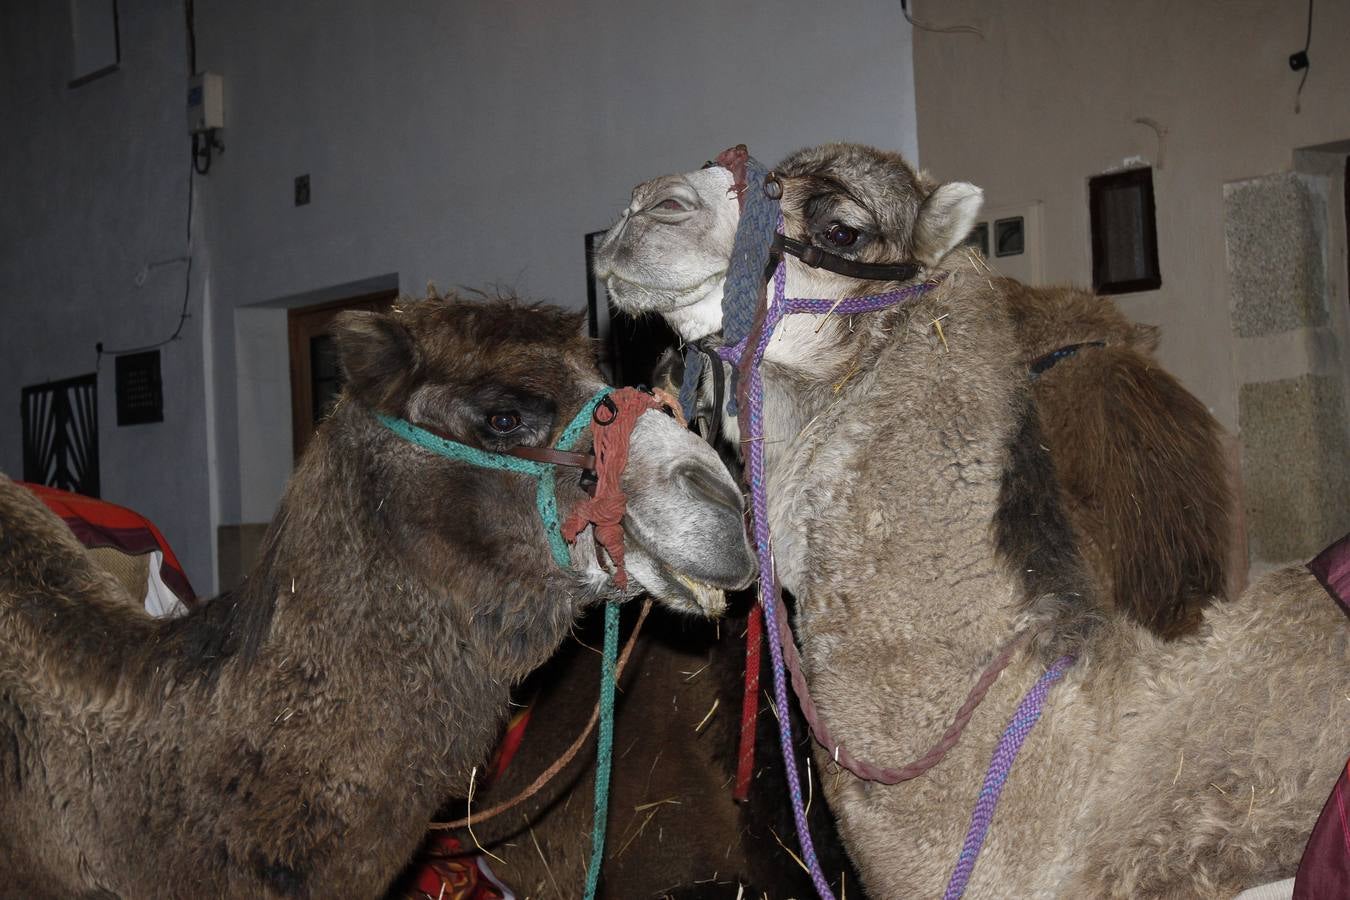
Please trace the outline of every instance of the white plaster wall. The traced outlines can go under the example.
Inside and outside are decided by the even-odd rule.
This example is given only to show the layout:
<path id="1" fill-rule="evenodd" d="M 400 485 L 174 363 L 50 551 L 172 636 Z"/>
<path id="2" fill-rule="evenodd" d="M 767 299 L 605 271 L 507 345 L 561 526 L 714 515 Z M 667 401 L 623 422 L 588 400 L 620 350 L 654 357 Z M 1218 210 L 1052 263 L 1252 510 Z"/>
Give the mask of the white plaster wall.
<path id="1" fill-rule="evenodd" d="M 169 337 L 177 323 L 184 293 L 185 268 L 177 263 L 155 269 L 140 288 L 133 281 L 141 265 L 185 254 L 189 151 L 183 106 L 187 63 L 181 3 L 120 3 L 121 69 L 75 89 L 66 87 L 71 75 L 70 3 L 47 0 L 8 0 L 0 6 L 0 309 L 0 471 L 15 477 L 23 475 L 19 399 L 24 385 L 88 373 L 95 370 L 97 341 L 110 348 L 145 345 Z M 195 292 L 182 338 L 161 349 L 164 423 L 124 427 L 116 426 L 112 358 L 104 357 L 99 375 L 100 470 L 103 498 L 140 510 L 159 526 L 181 559 L 198 592 L 212 589 L 214 544 L 205 461 L 207 449 L 201 308 Z"/>
<path id="2" fill-rule="evenodd" d="M 1140 0 L 1131 4 L 1096 0 L 943 0 L 922 0 L 914 14 L 935 24 L 973 23 L 984 37 L 915 32 L 919 138 L 925 164 L 938 178 L 970 180 L 985 187 L 990 205 L 1043 201 L 1046 281 L 1091 284 L 1087 179 L 1136 156 L 1153 163 L 1162 289 L 1115 298 L 1127 315 L 1163 326 L 1162 361 L 1194 391 L 1229 429 L 1236 429 L 1238 379 L 1235 344 L 1230 328 L 1222 212 L 1224 183 L 1292 169 L 1294 149 L 1350 138 L 1350 54 L 1345 53 L 1345 35 L 1350 34 L 1350 3 L 1316 3 L 1311 50 L 1312 68 L 1297 114 L 1293 104 L 1299 75 L 1288 70 L 1287 57 L 1304 45 L 1308 4 L 1274 0 Z M 1163 148 L 1153 130 L 1132 120 L 1149 116 L 1168 130 Z"/>
<path id="3" fill-rule="evenodd" d="M 116 429 L 110 378 L 100 388 L 104 495 L 144 511 L 164 529 L 200 591 L 213 588 L 215 525 L 265 520 L 273 509 L 290 466 L 289 384 L 281 309 L 380 281 L 417 293 L 431 279 L 442 287 L 500 285 L 578 308 L 584 304 L 583 234 L 609 225 L 635 183 L 658 173 L 689 169 L 739 141 L 768 163 L 803 145 L 836 138 L 917 152 L 910 33 L 894 0 L 827 5 L 806 0 L 573 2 L 313 0 L 196 0 L 197 67 L 225 77 L 225 152 L 198 181 L 192 320 L 164 354 L 165 424 Z M 0 317 L 0 410 L 0 469 L 17 474 L 22 464 L 16 400 L 21 385 L 90 371 L 94 344 L 142 344 L 171 332 L 182 297 L 182 269 L 159 269 L 139 291 L 131 281 L 142 263 L 182 254 L 189 156 L 185 122 L 186 36 L 181 2 L 120 3 L 122 70 L 78 90 L 69 90 L 68 3 L 7 0 L 0 11 Z M 310 174 L 314 202 L 293 207 L 292 178 Z"/>
<path id="4" fill-rule="evenodd" d="M 281 318 L 254 315 L 253 305 L 298 305 L 327 288 L 392 274 L 405 291 L 420 292 L 430 279 L 442 287 L 500 285 L 578 308 L 586 302 L 582 235 L 607 226 L 626 202 L 631 186 L 658 173 L 690 169 L 740 141 L 766 162 L 823 139 L 854 139 L 916 153 L 909 30 L 893 0 L 875 0 L 832 6 L 801 0 L 731 4 L 712 2 L 411 2 L 392 4 L 361 0 L 286 3 L 197 0 L 199 65 L 225 77 L 227 150 L 208 178 L 215 318 L 222 522 L 258 521 L 270 515 L 291 460 L 286 362 L 276 347 Z M 303 172 L 311 175 L 312 204 L 293 207 L 292 179 Z"/>

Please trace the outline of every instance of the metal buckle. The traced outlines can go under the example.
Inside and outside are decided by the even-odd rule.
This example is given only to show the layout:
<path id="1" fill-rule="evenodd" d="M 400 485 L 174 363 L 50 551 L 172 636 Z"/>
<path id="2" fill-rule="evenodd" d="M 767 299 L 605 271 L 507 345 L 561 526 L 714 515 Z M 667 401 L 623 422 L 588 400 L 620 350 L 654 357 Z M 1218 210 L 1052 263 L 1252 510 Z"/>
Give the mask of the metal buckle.
<path id="1" fill-rule="evenodd" d="M 619 411 L 611 395 L 607 394 L 597 405 L 593 413 L 593 422 L 597 425 L 603 427 L 612 424 L 618 416 Z M 608 418 L 601 418 L 601 409 L 606 409 L 610 412 Z"/>
<path id="2" fill-rule="evenodd" d="M 768 199 L 776 201 L 781 199 L 783 195 L 783 187 L 775 172 L 770 171 L 765 177 L 763 188 L 764 194 Z"/>

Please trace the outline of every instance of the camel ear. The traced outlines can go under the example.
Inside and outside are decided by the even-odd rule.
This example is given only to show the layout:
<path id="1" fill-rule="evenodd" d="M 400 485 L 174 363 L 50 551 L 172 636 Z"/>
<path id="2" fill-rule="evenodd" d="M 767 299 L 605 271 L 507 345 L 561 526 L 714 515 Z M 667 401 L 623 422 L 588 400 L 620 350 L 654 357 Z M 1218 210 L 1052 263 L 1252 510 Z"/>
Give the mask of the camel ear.
<path id="1" fill-rule="evenodd" d="M 418 361 L 416 344 L 411 333 L 391 315 L 369 311 L 343 311 L 334 319 L 332 332 L 337 344 L 341 364 L 346 377 L 347 393 L 368 408 L 392 414 L 401 414 L 402 403 L 410 389 Z"/>
<path id="2" fill-rule="evenodd" d="M 920 208 L 914 231 L 914 258 L 928 267 L 935 265 L 949 252 L 963 241 L 969 233 L 980 211 L 983 200 L 983 191 L 974 185 L 962 182 L 954 182 L 940 186 L 929 195 Z"/>

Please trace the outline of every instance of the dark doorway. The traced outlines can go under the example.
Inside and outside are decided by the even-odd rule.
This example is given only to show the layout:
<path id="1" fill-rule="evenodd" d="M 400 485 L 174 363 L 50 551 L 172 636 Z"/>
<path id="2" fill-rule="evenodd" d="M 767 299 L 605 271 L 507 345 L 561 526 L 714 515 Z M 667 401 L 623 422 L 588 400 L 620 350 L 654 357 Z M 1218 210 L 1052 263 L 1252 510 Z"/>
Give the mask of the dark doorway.
<path id="1" fill-rule="evenodd" d="M 336 315 L 346 310 L 360 310 L 381 311 L 389 308 L 397 297 L 397 290 L 389 290 L 332 302 L 288 310 L 294 458 L 298 460 L 317 426 L 332 409 L 344 385 L 331 330 L 332 322 Z"/>
<path id="2" fill-rule="evenodd" d="M 594 277 L 592 263 L 594 252 L 605 232 L 597 231 L 585 235 L 585 255 L 587 276 L 588 328 L 590 337 L 598 342 L 597 351 L 602 372 L 613 385 L 623 387 L 650 385 L 652 373 L 663 351 L 680 344 L 679 338 L 660 315 L 633 316 L 618 310 L 610 303 L 605 286 Z"/>

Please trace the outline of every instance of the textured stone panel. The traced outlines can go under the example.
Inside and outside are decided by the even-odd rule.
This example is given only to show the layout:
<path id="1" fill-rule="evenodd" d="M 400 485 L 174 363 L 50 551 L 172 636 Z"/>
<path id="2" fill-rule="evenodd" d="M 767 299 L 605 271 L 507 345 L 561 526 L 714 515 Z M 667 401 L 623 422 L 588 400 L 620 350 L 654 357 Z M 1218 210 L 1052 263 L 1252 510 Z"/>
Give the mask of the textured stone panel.
<path id="1" fill-rule="evenodd" d="M 1323 247 L 1325 217 L 1322 199 L 1311 189 L 1307 179 L 1293 172 L 1229 184 L 1224 186 L 1224 222 L 1232 328 L 1239 337 L 1253 337 L 1326 324 L 1328 317 L 1325 304 L 1326 284 Z"/>
<path id="2" fill-rule="evenodd" d="M 1350 437 L 1340 382 L 1331 378 L 1306 375 L 1295 378 L 1242 385 L 1238 396 L 1247 530 L 1252 560 L 1273 563 L 1306 559 L 1350 529 Z"/>

